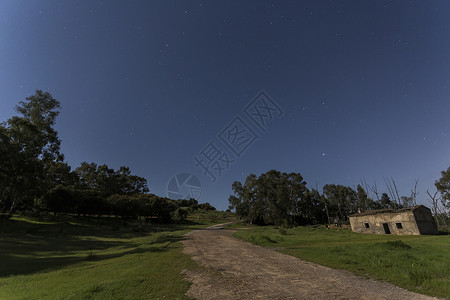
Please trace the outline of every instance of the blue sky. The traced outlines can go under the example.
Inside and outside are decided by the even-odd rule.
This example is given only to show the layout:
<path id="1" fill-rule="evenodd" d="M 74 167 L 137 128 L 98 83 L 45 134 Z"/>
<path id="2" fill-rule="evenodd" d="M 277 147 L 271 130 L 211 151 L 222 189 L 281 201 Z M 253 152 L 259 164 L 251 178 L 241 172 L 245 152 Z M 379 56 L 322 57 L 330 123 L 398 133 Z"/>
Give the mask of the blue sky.
<path id="1" fill-rule="evenodd" d="M 168 182 L 176 173 L 185 172 L 197 175 L 203 189 L 200 202 L 208 201 L 220 209 L 226 209 L 232 181 L 243 180 L 251 173 L 260 174 L 271 169 L 301 173 L 311 188 L 329 183 L 356 186 L 363 177 L 371 184 L 376 181 L 380 191 L 385 191 L 383 177 L 394 177 L 402 195 L 409 195 L 415 179 L 419 179 L 419 201 L 426 204 L 426 189 L 433 189 L 433 183 L 450 164 L 450 3 L 446 1 L 354 1 L 4 1 L 0 2 L 0 122 L 14 115 L 14 105 L 39 89 L 47 90 L 62 103 L 62 109 L 56 126 L 62 140 L 62 150 L 71 166 L 76 167 L 83 161 L 105 163 L 114 168 L 124 165 L 130 166 L 134 173 L 147 178 L 151 192 L 165 196 Z M 245 114 L 244 109 L 263 90 L 283 111 L 282 115 L 268 118 L 263 131 Z M 232 162 L 213 182 L 196 163 L 211 140 Z M 225 130 L 232 130 L 236 116 L 258 137 L 238 156 L 225 145 L 218 135 Z"/>

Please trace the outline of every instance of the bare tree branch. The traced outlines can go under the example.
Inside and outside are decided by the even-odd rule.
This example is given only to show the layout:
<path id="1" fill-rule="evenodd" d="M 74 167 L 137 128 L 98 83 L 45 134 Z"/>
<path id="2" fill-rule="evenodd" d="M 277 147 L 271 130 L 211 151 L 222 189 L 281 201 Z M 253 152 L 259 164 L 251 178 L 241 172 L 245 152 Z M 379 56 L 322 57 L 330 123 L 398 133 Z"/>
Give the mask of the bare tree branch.
<path id="1" fill-rule="evenodd" d="M 417 191 L 418 181 L 420 180 L 416 179 L 415 180 L 414 188 L 415 189 L 411 190 L 411 195 L 413 199 L 413 202 L 414 206 L 417 205 L 416 199 L 417 197 Z"/>
<path id="2" fill-rule="evenodd" d="M 372 186 L 370 186 L 370 190 L 374 193 L 377 199 L 377 201 L 381 201 L 380 200 L 377 188 L 376 182 L 374 179 L 374 185 Z"/>
<path id="3" fill-rule="evenodd" d="M 392 200 L 397 203 L 394 192 L 393 188 L 388 178 L 387 177 L 383 177 L 383 179 L 390 195 Z"/>
<path id="4" fill-rule="evenodd" d="M 432 204 L 432 208 L 436 223 L 439 229 L 439 227 L 441 227 L 438 216 L 440 215 L 444 215 L 442 210 L 439 206 L 439 200 L 440 200 L 437 196 L 439 192 L 440 191 L 437 191 L 432 195 L 427 188 L 427 193 L 430 199 Z M 442 218 L 442 223 L 444 226 L 448 226 L 447 225 L 445 221 L 445 218 Z"/>
<path id="5" fill-rule="evenodd" d="M 401 204 L 401 202 L 397 187 L 395 181 L 393 177 L 391 177 L 392 182 L 394 189 L 395 192 L 397 197 L 396 200 L 397 198 L 397 202 L 400 206 Z"/>

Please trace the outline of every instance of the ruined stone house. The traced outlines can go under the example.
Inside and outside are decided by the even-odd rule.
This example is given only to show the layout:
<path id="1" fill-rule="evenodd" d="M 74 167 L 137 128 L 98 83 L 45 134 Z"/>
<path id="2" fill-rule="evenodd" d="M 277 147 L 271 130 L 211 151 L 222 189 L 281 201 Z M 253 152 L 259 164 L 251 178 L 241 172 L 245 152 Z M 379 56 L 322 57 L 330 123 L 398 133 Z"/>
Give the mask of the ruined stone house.
<path id="1" fill-rule="evenodd" d="M 422 205 L 418 205 L 413 207 L 396 210 L 390 209 L 385 209 L 373 210 L 355 214 L 349 217 L 352 231 L 360 233 L 385 234 L 406 235 L 438 234 L 438 229 L 431 213 L 430 209 Z"/>

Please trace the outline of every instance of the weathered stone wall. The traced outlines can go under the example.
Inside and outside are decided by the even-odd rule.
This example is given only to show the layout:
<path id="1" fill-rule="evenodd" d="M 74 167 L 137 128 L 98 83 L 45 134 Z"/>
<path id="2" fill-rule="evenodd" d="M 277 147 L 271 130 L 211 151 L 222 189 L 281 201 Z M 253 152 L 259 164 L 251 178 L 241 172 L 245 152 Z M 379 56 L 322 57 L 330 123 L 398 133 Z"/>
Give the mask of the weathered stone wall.
<path id="1" fill-rule="evenodd" d="M 430 210 L 424 207 L 420 207 L 414 210 L 414 215 L 421 235 L 422 234 L 437 234 L 439 233 L 435 222 Z"/>
<path id="2" fill-rule="evenodd" d="M 376 213 L 372 214 L 350 216 L 350 222 L 352 231 L 360 233 L 384 234 L 388 233 L 396 235 L 409 235 L 432 234 L 439 234 L 436 225 L 429 209 L 423 206 L 421 206 L 414 209 L 405 211 Z"/>
<path id="3" fill-rule="evenodd" d="M 391 234 L 404 235 L 419 235 L 420 233 L 415 220 L 414 213 L 411 211 L 403 211 L 405 212 L 389 213 L 385 213 L 379 214 L 358 216 L 350 217 L 350 221 L 352 229 L 355 232 L 363 233 L 386 234 L 384 226 L 387 226 Z M 401 228 L 398 228 L 397 223 L 401 224 Z M 369 228 L 366 228 L 366 224 L 368 224 Z"/>

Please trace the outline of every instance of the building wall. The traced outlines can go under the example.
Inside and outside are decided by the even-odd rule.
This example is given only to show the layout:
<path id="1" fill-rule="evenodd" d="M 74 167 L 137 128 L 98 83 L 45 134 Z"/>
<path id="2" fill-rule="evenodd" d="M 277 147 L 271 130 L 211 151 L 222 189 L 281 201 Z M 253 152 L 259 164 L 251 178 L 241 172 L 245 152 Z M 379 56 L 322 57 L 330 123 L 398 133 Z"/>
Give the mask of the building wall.
<path id="1" fill-rule="evenodd" d="M 399 235 L 409 235 L 432 234 L 439 234 L 430 210 L 425 207 L 418 207 L 417 209 L 397 212 L 389 212 L 374 214 L 350 216 L 350 222 L 352 231 L 360 233 L 387 234 L 386 229 L 389 230 L 390 234 Z"/>
<path id="2" fill-rule="evenodd" d="M 352 229 L 352 231 L 362 233 L 386 234 L 384 225 L 388 227 L 390 234 L 405 235 L 419 235 L 420 233 L 418 226 L 417 226 L 414 214 L 412 211 L 402 211 L 404 212 L 388 213 L 384 213 L 371 215 L 355 216 L 350 217 L 350 221 Z"/>
<path id="3" fill-rule="evenodd" d="M 422 234 L 437 234 L 439 233 L 435 222 L 430 210 L 424 207 L 420 207 L 414 210 L 414 215 L 421 235 Z"/>

